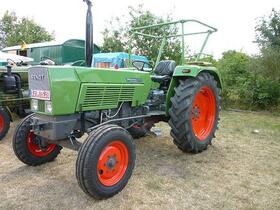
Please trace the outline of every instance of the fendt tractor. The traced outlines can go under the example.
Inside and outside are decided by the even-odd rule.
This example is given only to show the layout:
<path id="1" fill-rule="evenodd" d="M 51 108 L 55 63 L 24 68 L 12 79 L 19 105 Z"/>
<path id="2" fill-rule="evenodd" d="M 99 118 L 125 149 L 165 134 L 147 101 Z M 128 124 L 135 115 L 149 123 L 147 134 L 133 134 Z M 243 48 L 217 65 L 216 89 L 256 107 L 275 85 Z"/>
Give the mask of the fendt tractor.
<path id="1" fill-rule="evenodd" d="M 20 117 L 23 117 L 31 113 L 29 101 L 28 78 L 28 65 L 44 64 L 65 65 L 84 65 L 85 61 L 85 40 L 72 39 L 61 42 L 48 42 L 29 44 L 27 45 L 7 47 L 1 51 L 12 55 L 11 58 L 15 55 L 26 56 L 33 59 L 33 61 L 26 63 L 22 61 L 17 62 L 9 58 L 7 61 L 0 64 L 0 141 L 4 138 L 9 129 L 11 120 L 12 122 L 15 114 Z M 98 53 L 100 50 L 98 46 L 94 45 L 93 50 L 94 53 Z"/>
<path id="2" fill-rule="evenodd" d="M 211 142 L 216 130 L 219 119 L 221 80 L 218 70 L 208 63 L 199 62 L 200 56 L 209 37 L 216 29 L 197 20 L 184 20 L 141 27 L 133 29 L 132 36 L 145 36 L 162 41 L 157 61 L 154 68 L 145 68 L 145 61 L 131 61 L 131 67 L 125 69 L 103 68 L 91 67 L 92 59 L 92 32 L 93 28 L 91 8 L 92 4 L 90 0 L 83 0 L 87 3 L 86 44 L 86 63 L 88 67 L 42 66 L 34 66 L 29 69 L 29 86 L 31 93 L 31 108 L 34 113 L 26 117 L 16 128 L 13 139 L 13 150 L 20 161 L 31 166 L 37 166 L 54 160 L 58 155 L 63 147 L 79 151 L 76 163 L 76 177 L 79 185 L 85 193 L 97 199 L 109 198 L 119 192 L 124 188 L 132 174 L 134 168 L 136 155 L 133 138 L 144 136 L 154 124 L 160 121 L 168 122 L 171 128 L 171 135 L 176 146 L 184 152 L 199 153 L 206 149 Z M 206 37 L 196 62 L 186 63 L 184 53 L 184 36 L 204 33 Z M 182 38 L 181 61 L 178 66 L 173 60 L 161 60 L 162 52 L 168 38 Z M 161 36 L 145 33 L 145 29 L 149 29 L 168 26 L 166 25 L 178 25 L 182 27 L 182 33 L 172 34 L 165 34 Z M 196 23 L 206 28 L 204 32 L 184 33 L 184 28 L 186 23 Z"/>

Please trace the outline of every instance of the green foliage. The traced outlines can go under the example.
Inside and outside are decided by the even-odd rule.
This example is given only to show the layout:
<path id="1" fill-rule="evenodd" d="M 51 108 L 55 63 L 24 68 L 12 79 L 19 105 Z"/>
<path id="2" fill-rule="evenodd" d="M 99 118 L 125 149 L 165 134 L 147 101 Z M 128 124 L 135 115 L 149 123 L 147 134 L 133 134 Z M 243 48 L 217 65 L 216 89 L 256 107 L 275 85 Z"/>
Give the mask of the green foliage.
<path id="1" fill-rule="evenodd" d="M 23 43 L 23 42 L 28 43 L 35 43 L 45 41 L 50 41 L 54 39 L 54 38 L 53 34 L 49 34 L 46 30 L 46 29 L 39 25 L 33 20 L 25 17 L 21 18 L 18 18 L 14 12 L 10 12 L 6 11 L 6 12 L 0 21 L 0 48 L 5 48 L 3 47 L 10 46 L 19 45 Z"/>
<path id="2" fill-rule="evenodd" d="M 267 17 L 262 17 L 256 27 L 256 34 L 257 42 L 260 47 L 260 54 L 256 56 L 249 56 L 243 53 L 234 51 L 228 51 L 224 53 L 222 58 L 218 62 L 217 66 L 221 71 L 224 83 L 223 98 L 224 106 L 229 107 L 251 109 L 257 109 L 276 110 L 280 111 L 280 13 L 273 9 L 271 14 Z"/>
<path id="3" fill-rule="evenodd" d="M 263 51 L 261 55 L 254 57 L 250 57 L 244 53 L 233 51 L 228 51 L 224 53 L 222 58 L 218 62 L 217 66 L 221 71 L 224 84 L 224 88 L 222 93 L 223 101 L 223 105 L 227 107 L 249 109 L 262 109 L 273 110 L 279 108 L 280 102 L 280 75 L 279 71 L 280 63 L 280 53 L 276 52 L 272 53 L 272 49 Z"/>
<path id="4" fill-rule="evenodd" d="M 107 28 L 103 33 L 104 34 L 102 51 L 106 52 L 119 51 L 128 51 L 129 45 L 128 43 L 132 28 L 155 24 L 164 22 L 171 21 L 170 17 L 165 18 L 159 17 L 151 13 L 150 11 L 144 10 L 141 4 L 138 8 L 129 7 L 129 20 L 123 27 L 120 23 L 119 19 L 115 17 L 115 20 L 110 22 L 110 29 Z M 133 36 L 132 39 L 132 48 L 133 52 L 147 56 L 154 64 L 157 57 L 161 42 L 161 40 L 139 36 Z M 166 45 L 164 49 L 163 57 L 160 59 L 172 59 L 179 63 L 180 59 L 180 54 L 181 50 L 180 43 L 177 39 L 170 39 Z M 170 26 L 165 27 L 149 29 L 147 29 L 142 32 L 149 34 L 157 35 L 161 36 L 165 34 L 173 34 L 177 32 L 177 28 Z M 118 28 L 114 27 L 118 24 Z"/>
<path id="5" fill-rule="evenodd" d="M 123 52 L 124 50 L 124 44 L 122 42 L 122 37 L 120 36 L 120 32 L 116 31 L 116 30 L 111 32 L 107 29 L 105 29 L 105 31 L 103 33 L 103 44 L 101 48 L 102 51 L 105 52 Z"/>
<path id="6" fill-rule="evenodd" d="M 218 69 L 220 69 L 222 76 L 224 86 L 223 93 L 223 104 L 227 106 L 235 106 L 238 104 L 243 104 L 245 98 L 243 98 L 247 93 L 248 80 L 250 76 L 248 69 L 249 63 L 249 56 L 244 53 L 240 52 L 232 51 L 228 51 L 223 53 L 223 57 L 219 61 L 217 65 Z"/>
<path id="7" fill-rule="evenodd" d="M 267 18 L 266 16 L 261 18 L 260 19 L 255 29 L 256 31 L 256 39 L 258 44 L 262 47 L 276 46 L 280 47 L 280 11 L 277 11 L 274 9 L 273 8 L 271 13 Z"/>

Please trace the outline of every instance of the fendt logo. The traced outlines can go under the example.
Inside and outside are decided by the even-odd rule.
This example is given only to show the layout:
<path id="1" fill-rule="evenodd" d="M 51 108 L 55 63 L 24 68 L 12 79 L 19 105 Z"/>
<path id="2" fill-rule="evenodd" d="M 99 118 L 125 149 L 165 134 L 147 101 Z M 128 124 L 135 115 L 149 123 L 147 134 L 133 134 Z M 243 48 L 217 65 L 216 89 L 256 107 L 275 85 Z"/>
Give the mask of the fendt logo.
<path id="1" fill-rule="evenodd" d="M 31 79 L 40 81 L 45 79 L 45 75 L 31 74 Z"/>

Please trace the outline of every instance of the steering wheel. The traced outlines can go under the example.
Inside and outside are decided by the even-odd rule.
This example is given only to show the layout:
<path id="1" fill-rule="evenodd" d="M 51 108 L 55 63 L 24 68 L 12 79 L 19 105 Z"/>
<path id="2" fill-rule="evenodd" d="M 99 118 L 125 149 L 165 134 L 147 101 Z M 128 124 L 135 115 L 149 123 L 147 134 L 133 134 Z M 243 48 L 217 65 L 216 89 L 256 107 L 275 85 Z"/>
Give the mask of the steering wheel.
<path id="1" fill-rule="evenodd" d="M 144 68 L 145 64 L 146 64 L 151 67 L 150 63 L 149 63 L 145 61 L 138 60 L 134 60 L 133 62 L 132 60 L 132 66 L 136 68 L 136 69 L 140 71 L 144 71 Z"/>

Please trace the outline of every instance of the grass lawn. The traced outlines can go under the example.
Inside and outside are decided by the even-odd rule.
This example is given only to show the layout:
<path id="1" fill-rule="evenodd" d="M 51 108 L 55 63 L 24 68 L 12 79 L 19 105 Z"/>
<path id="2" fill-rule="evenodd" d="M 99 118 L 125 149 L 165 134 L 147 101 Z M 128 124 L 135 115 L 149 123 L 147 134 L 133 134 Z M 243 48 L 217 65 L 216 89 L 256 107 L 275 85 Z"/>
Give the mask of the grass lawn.
<path id="1" fill-rule="evenodd" d="M 216 137 L 208 150 L 196 155 L 183 153 L 175 147 L 169 134 L 169 126 L 165 123 L 160 123 L 156 126 L 161 129 L 162 133 L 159 137 L 148 136 L 136 141 L 137 149 L 137 158 L 134 172 L 128 184 L 124 190 L 113 198 L 101 201 L 97 201 L 84 194 L 76 182 L 75 171 L 76 152 L 64 149 L 55 161 L 39 167 L 28 167 L 17 160 L 13 153 L 11 146 L 11 137 L 16 123 L 13 123 L 8 135 L 0 144 L 0 209 L 110 209 L 280 209 L 280 116 L 275 116 L 267 113 L 253 112 L 252 113 L 223 111 L 221 115 L 221 119 Z"/>

